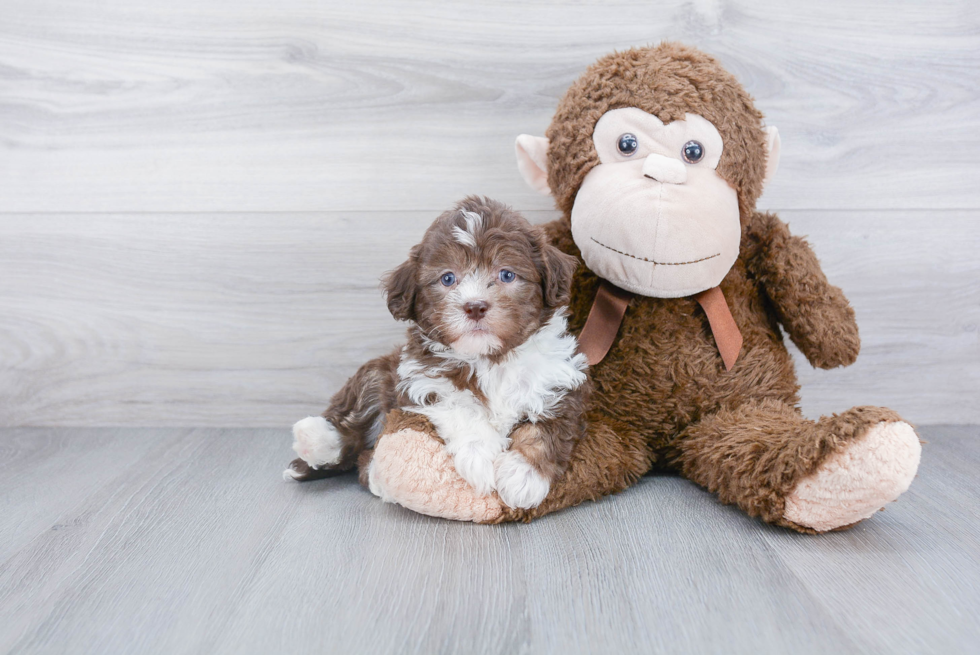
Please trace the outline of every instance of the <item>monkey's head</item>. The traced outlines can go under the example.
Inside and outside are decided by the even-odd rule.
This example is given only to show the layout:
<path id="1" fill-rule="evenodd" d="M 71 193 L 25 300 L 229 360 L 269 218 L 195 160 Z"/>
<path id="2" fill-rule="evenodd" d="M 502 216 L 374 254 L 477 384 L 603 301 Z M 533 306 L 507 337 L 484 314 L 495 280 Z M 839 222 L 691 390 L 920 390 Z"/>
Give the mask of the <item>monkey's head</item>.
<path id="1" fill-rule="evenodd" d="M 642 295 L 658 297 L 684 297 L 718 285 L 737 259 L 742 229 L 778 162 L 779 140 L 775 128 L 765 128 L 749 94 L 715 59 L 693 48 L 674 43 L 614 53 L 599 60 L 567 91 L 544 138 L 522 135 L 517 140 L 518 167 L 529 184 L 542 193 L 554 195 L 558 207 L 570 217 L 573 237 L 589 269 L 616 285 Z"/>

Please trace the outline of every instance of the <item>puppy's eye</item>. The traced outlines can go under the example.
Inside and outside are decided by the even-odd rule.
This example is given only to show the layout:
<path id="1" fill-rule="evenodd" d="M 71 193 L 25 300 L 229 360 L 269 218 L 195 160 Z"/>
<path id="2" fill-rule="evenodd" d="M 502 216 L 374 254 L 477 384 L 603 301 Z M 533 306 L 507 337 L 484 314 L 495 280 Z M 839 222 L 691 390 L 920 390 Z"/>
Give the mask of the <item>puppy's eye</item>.
<path id="1" fill-rule="evenodd" d="M 617 147 L 620 153 L 627 157 L 633 155 L 638 148 L 638 141 L 636 136 L 630 133 L 625 133 L 619 137 Z"/>
<path id="2" fill-rule="evenodd" d="M 691 140 L 684 145 L 682 151 L 682 156 L 685 161 L 692 164 L 699 162 L 703 157 L 705 153 L 704 147 L 699 141 Z"/>
<path id="3" fill-rule="evenodd" d="M 499 278 L 502 282 L 507 283 L 513 282 L 516 278 L 516 274 L 511 271 L 506 269 L 502 269 L 499 274 Z"/>
<path id="4" fill-rule="evenodd" d="M 441 278 L 441 282 L 444 286 L 449 287 L 456 283 L 456 278 L 453 273 L 449 272 L 442 275 Z"/>

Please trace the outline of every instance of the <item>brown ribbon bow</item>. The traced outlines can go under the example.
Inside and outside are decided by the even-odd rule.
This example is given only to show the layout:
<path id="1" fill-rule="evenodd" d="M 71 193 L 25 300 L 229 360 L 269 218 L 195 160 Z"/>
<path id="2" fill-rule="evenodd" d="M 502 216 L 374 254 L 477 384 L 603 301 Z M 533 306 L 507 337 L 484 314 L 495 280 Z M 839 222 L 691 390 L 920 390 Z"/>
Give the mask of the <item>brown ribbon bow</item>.
<path id="1" fill-rule="evenodd" d="M 603 280 L 597 293 L 585 325 L 579 337 L 580 349 L 586 355 L 590 365 L 595 365 L 602 361 L 611 347 L 621 325 L 627 307 L 634 294 L 613 285 L 607 281 Z M 737 360 L 743 341 L 740 331 L 733 318 L 721 288 L 716 286 L 693 296 L 705 312 L 726 369 L 731 370 Z"/>

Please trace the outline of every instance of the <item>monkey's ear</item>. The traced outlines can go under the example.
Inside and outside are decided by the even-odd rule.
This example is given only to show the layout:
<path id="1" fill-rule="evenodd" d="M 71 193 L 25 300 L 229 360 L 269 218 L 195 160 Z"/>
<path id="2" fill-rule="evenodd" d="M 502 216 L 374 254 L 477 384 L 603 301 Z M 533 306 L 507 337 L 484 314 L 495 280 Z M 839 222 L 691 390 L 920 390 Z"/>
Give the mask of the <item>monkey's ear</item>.
<path id="1" fill-rule="evenodd" d="M 417 247 L 410 252 L 409 259 L 387 274 L 382 281 L 389 311 L 396 320 L 416 320 L 415 304 L 418 288 L 416 279 L 417 267 Z"/>
<path id="2" fill-rule="evenodd" d="M 773 126 L 766 127 L 767 137 L 767 154 L 766 169 L 763 181 L 763 187 L 765 188 L 774 176 L 779 164 L 781 142 L 777 128 Z"/>
<path id="3" fill-rule="evenodd" d="M 546 241 L 541 247 L 542 257 L 542 268 L 541 272 L 543 297 L 546 307 L 556 307 L 568 304 L 570 297 L 570 291 L 574 274 L 578 267 L 578 259 L 563 252 Z"/>
<path id="4" fill-rule="evenodd" d="M 518 168 L 525 182 L 533 189 L 543 195 L 551 195 L 551 190 L 548 184 L 547 155 L 549 143 L 547 138 L 523 134 L 517 137 L 515 147 L 516 151 Z"/>

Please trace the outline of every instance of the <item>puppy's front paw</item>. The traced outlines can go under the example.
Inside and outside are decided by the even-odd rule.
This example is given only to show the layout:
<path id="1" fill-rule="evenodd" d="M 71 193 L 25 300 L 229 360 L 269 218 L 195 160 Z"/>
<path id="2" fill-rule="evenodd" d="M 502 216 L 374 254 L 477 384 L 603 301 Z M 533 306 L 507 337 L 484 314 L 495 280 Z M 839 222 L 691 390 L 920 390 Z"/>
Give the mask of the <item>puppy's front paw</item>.
<path id="1" fill-rule="evenodd" d="M 473 445 L 466 445 L 456 452 L 453 457 L 456 470 L 464 480 L 472 486 L 479 495 L 488 495 L 494 490 L 494 465 L 493 454 L 486 449 Z"/>
<path id="2" fill-rule="evenodd" d="M 508 451 L 501 454 L 495 461 L 495 478 L 497 491 L 500 498 L 505 504 L 512 508 L 529 509 L 536 507 L 546 498 L 550 489 L 550 482 L 533 467 L 518 451 Z"/>
<path id="3" fill-rule="evenodd" d="M 308 417 L 297 422 L 293 427 L 294 442 L 293 449 L 299 457 L 314 469 L 326 466 L 335 465 L 340 462 L 342 447 L 341 435 L 335 428 L 322 417 Z"/>

